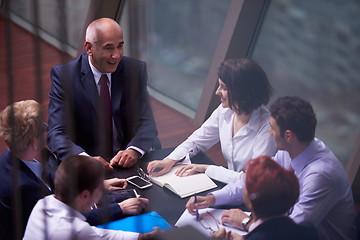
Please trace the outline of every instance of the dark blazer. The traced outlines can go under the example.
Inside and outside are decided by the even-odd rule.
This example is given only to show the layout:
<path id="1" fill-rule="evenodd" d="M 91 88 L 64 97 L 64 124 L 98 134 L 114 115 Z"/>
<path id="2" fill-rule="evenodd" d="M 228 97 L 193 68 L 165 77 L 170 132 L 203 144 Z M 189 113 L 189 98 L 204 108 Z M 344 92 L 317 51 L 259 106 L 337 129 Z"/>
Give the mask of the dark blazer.
<path id="1" fill-rule="evenodd" d="M 29 167 L 20 160 L 14 157 L 12 153 L 7 150 L 6 149 L 0 157 L 0 239 L 14 239 L 14 231 L 17 231 L 22 238 L 28 219 L 33 208 L 39 199 L 40 199 L 54 192 L 41 180 L 35 175 Z M 87 220 L 90 225 L 96 225 L 103 224 L 110 221 L 128 216 L 123 214 L 120 206 L 116 203 L 109 203 L 106 207 L 95 209 L 84 214 Z M 15 187 L 12 180 L 12 176 L 14 169 L 14 161 L 18 161 L 19 169 L 16 173 L 18 174 L 18 183 Z M 20 212 L 19 218 L 23 221 L 15 226 L 13 223 L 14 209 L 18 209 Z M 20 200 L 18 204 L 14 204 L 14 199 L 12 198 L 15 188 L 19 192 Z M 50 172 L 47 172 L 44 177 L 45 179 L 49 186 L 53 186 L 53 182 L 48 182 L 47 179 L 51 181 Z"/>
<path id="2" fill-rule="evenodd" d="M 287 217 L 281 217 L 277 218 L 271 219 L 265 222 L 258 226 L 245 237 L 246 240 L 319 240 L 317 233 L 314 226 L 310 223 L 303 223 L 297 224 Z"/>
<path id="3" fill-rule="evenodd" d="M 1 214 L 0 219 L 0 224 L 4 229 L 9 239 L 13 239 L 13 231 L 16 231 L 15 227 L 13 223 L 14 210 L 16 207 L 20 211 L 19 219 L 22 219 L 21 224 L 18 225 L 21 236 L 24 232 L 28 219 L 33 208 L 37 201 L 43 197 L 52 193 L 42 180 L 40 180 L 30 169 L 29 167 L 20 160 L 16 158 L 6 149 L 0 157 L 0 210 Z M 14 161 L 17 161 L 19 169 L 16 173 L 18 173 L 18 182 L 16 186 L 14 185 L 12 176 L 14 168 Z M 18 190 L 19 201 L 16 205 L 13 198 L 14 190 Z"/>
<path id="4" fill-rule="evenodd" d="M 103 142 L 102 138 L 103 134 L 99 130 L 99 124 L 102 119 L 100 112 L 97 87 L 89 64 L 88 54 L 83 54 L 74 60 L 64 64 L 53 67 L 51 71 L 52 86 L 50 91 L 49 116 L 48 146 L 57 156 L 61 160 L 84 151 L 90 155 L 95 156 L 102 156 Z M 111 96 L 113 117 L 120 145 L 120 149 L 115 149 L 115 153 L 120 150 L 125 149 L 129 146 L 135 146 L 145 151 L 149 151 L 161 147 L 157 135 L 158 134 L 150 105 L 148 100 L 146 63 L 124 56 L 121 60 L 116 71 L 112 73 Z M 103 156 L 108 158 L 113 156 Z"/>

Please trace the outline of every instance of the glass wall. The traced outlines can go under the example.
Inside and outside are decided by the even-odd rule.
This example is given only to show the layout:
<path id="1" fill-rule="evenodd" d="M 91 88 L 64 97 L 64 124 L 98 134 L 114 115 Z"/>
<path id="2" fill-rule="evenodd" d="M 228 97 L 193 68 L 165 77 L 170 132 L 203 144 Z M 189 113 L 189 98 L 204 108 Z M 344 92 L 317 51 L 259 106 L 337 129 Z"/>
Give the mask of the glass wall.
<path id="1" fill-rule="evenodd" d="M 80 37 L 82 33 L 87 14 L 90 1 L 88 0 L 68 0 L 64 1 L 44 0 L 10 0 L 10 6 L 11 16 L 12 20 L 31 31 L 36 31 L 32 26 L 36 24 L 35 13 L 37 13 L 37 18 L 39 29 L 36 29 L 42 37 L 57 47 L 64 47 L 65 44 L 68 48 L 63 50 L 74 56 L 76 55 Z"/>
<path id="2" fill-rule="evenodd" d="M 360 60 L 360 2 L 355 0 L 340 1 L 336 0 L 277 0 L 271 2 L 253 56 L 265 69 L 276 91 L 276 95 L 273 100 L 280 96 L 291 95 L 297 95 L 306 99 L 311 102 L 317 114 L 318 124 L 316 136 L 320 138 L 332 149 L 339 159 L 345 163 L 349 158 L 353 150 L 356 139 L 359 135 L 360 111 Z"/>
<path id="3" fill-rule="evenodd" d="M 199 0 L 191 0 L 173 1 L 161 0 L 143 1 L 139 0 L 137 1 L 131 1 L 132 4 L 137 3 L 137 20 L 134 19 L 134 13 L 131 14 L 130 22 L 137 22 L 138 30 L 133 27 L 133 31 L 139 31 L 139 35 L 137 40 L 131 41 L 132 49 L 134 44 L 139 44 L 136 46 L 139 58 L 147 62 L 149 78 L 149 87 L 167 98 L 175 101 L 195 112 L 197 109 L 204 85 L 209 69 L 230 4 L 230 0 L 209 0 L 205 1 Z"/>

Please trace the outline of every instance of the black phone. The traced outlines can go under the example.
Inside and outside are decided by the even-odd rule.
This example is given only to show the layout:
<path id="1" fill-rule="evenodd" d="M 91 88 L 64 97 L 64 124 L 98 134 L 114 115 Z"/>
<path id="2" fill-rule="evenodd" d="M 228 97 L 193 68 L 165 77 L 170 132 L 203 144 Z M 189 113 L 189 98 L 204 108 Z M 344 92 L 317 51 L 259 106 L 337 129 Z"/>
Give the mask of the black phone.
<path id="1" fill-rule="evenodd" d="M 128 178 L 127 177 L 126 181 L 141 189 L 144 189 L 148 187 L 152 186 L 152 183 L 139 176 L 132 176 Z"/>

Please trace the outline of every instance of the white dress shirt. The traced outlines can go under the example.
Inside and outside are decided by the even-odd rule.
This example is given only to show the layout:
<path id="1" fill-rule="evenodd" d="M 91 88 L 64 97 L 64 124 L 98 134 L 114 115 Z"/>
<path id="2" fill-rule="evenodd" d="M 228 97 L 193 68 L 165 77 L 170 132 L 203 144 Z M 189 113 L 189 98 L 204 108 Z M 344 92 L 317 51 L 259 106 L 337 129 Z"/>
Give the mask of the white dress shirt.
<path id="1" fill-rule="evenodd" d="M 299 198 L 292 210 L 290 216 L 295 222 L 310 221 L 315 225 L 320 239 L 326 240 L 345 239 L 355 239 L 356 234 L 355 223 L 355 209 L 350 185 L 347 176 L 341 163 L 326 145 L 320 140 L 315 138 L 302 153 L 292 160 L 287 151 L 278 151 L 273 159 L 286 168 L 291 166 L 299 180 L 300 190 Z M 216 205 L 239 204 L 243 203 L 242 194 L 242 190 L 244 186 L 244 181 L 239 181 L 227 185 L 222 189 L 212 193 L 216 200 Z"/>
<path id="2" fill-rule="evenodd" d="M 37 240 L 52 240 L 75 239 L 81 240 L 104 239 L 109 239 L 133 240 L 138 239 L 138 233 L 102 229 L 91 226 L 85 221 L 85 217 L 81 213 L 55 198 L 54 195 L 50 195 L 38 201 L 38 202 L 33 209 L 28 221 L 23 239 L 28 240 L 32 239 Z"/>
<path id="3" fill-rule="evenodd" d="M 220 141 L 222 154 L 227 163 L 228 168 L 213 165 L 209 166 L 205 173 L 212 178 L 227 183 L 235 181 L 242 177 L 240 172 L 244 167 L 247 161 L 253 158 L 263 155 L 273 156 L 276 151 L 271 135 L 269 133 L 269 120 L 270 114 L 268 110 L 263 106 L 253 111 L 248 123 L 246 124 L 233 136 L 233 124 L 235 112 L 228 108 L 223 108 L 221 104 L 202 125 L 200 128 L 195 131 L 169 155 L 167 157 L 174 160 L 186 159 L 180 163 L 190 163 L 190 158 L 195 155 L 200 151 L 204 152 Z"/>

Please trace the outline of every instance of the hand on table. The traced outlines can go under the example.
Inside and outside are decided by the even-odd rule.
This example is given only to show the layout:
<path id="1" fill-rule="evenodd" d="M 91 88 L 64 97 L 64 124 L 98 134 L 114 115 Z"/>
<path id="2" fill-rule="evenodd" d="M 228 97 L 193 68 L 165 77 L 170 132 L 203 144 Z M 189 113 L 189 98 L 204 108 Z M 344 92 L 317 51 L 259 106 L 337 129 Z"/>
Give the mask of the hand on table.
<path id="1" fill-rule="evenodd" d="M 202 164 L 190 164 L 181 168 L 174 173 L 178 176 L 186 176 L 193 175 L 197 173 L 204 173 L 208 167 L 210 165 Z"/>
<path id="2" fill-rule="evenodd" d="M 111 159 L 110 164 L 112 166 L 118 166 L 126 168 L 129 168 L 133 166 L 137 161 L 141 154 L 135 150 L 131 149 L 126 149 L 128 150 L 122 150 L 120 151 Z"/>
<path id="3" fill-rule="evenodd" d="M 221 218 L 222 224 L 227 223 L 228 223 L 241 230 L 246 230 L 242 228 L 242 220 L 249 216 L 240 209 L 231 209 L 229 210 L 225 210 L 223 213 Z"/>
<path id="4" fill-rule="evenodd" d="M 106 171 L 112 171 L 114 170 L 112 166 L 103 158 L 99 156 L 94 156 L 93 158 L 100 162 L 105 168 Z"/>
<path id="5" fill-rule="evenodd" d="M 210 195 L 204 196 L 197 196 L 197 203 L 195 203 L 195 198 L 193 197 L 190 198 L 186 204 L 186 207 L 188 211 L 191 215 L 196 215 L 198 209 L 208 208 L 214 204 L 215 204 L 215 198 L 211 193 Z"/>
<path id="6" fill-rule="evenodd" d="M 145 198 L 130 198 L 118 203 L 121 208 L 123 213 L 129 215 L 134 215 L 139 214 L 142 210 L 142 209 L 146 207 L 149 202 L 149 200 Z"/>
<path id="7" fill-rule="evenodd" d="M 169 158 L 166 158 L 162 160 L 155 160 L 150 162 L 147 167 L 147 171 L 149 175 L 154 176 L 160 176 L 170 171 L 170 169 L 174 166 L 177 161 Z"/>
<path id="8" fill-rule="evenodd" d="M 127 181 L 124 179 L 116 178 L 112 178 L 110 179 L 104 180 L 104 190 L 107 191 L 121 190 L 126 188 L 127 186 Z"/>
<path id="9" fill-rule="evenodd" d="M 154 237 L 153 239 L 154 235 L 160 232 L 161 232 L 160 228 L 156 227 L 154 227 L 154 231 L 153 231 L 149 233 L 139 234 L 138 239 L 139 240 L 154 239 Z"/>
<path id="10" fill-rule="evenodd" d="M 226 240 L 243 240 L 244 238 L 244 237 L 238 234 L 231 232 L 232 231 L 226 232 L 227 231 L 223 228 L 216 231 L 211 234 L 211 239 Z"/>

